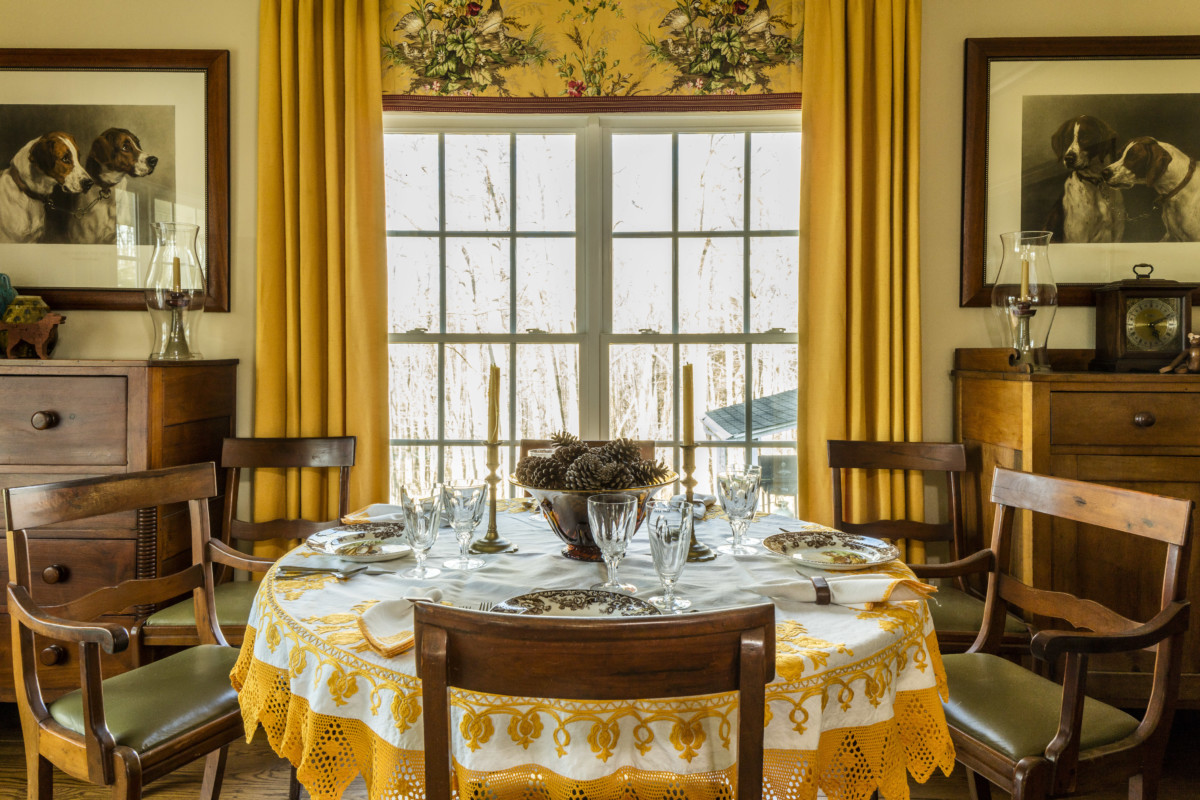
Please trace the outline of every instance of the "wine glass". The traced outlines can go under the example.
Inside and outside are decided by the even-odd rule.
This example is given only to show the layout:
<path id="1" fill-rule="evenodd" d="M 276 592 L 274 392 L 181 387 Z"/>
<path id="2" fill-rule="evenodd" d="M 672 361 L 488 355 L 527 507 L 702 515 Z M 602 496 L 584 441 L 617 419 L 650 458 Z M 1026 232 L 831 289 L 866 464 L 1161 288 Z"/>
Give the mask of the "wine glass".
<path id="1" fill-rule="evenodd" d="M 441 569 L 425 567 L 425 559 L 437 539 L 443 502 L 443 485 L 439 483 L 428 493 L 422 492 L 416 487 L 405 487 L 402 492 L 401 499 L 405 522 L 405 536 L 414 553 L 417 563 L 416 567 L 403 573 L 404 577 L 423 579 L 441 574 Z"/>
<path id="2" fill-rule="evenodd" d="M 755 470 L 725 471 L 717 475 L 718 491 L 722 505 L 729 518 L 733 536 L 732 543 L 716 548 L 718 552 L 733 555 L 749 555 L 757 552 L 757 548 L 744 542 L 743 537 L 757 507 L 759 486 L 761 481 L 761 471 Z"/>
<path id="3" fill-rule="evenodd" d="M 444 567 L 465 571 L 480 569 L 485 563 L 483 559 L 470 556 L 468 550 L 473 534 L 480 522 L 487 507 L 488 489 L 486 483 L 450 483 L 443 488 L 444 512 L 448 517 L 459 545 L 460 551 L 458 558 L 448 560 L 443 563 Z"/>
<path id="4" fill-rule="evenodd" d="M 619 583 L 617 569 L 625 554 L 628 539 L 633 535 L 637 521 L 638 499 L 632 494 L 598 494 L 588 498 L 588 518 L 591 535 L 600 550 L 607 569 L 607 580 L 590 588 L 634 594 L 637 590 L 634 585 Z"/>
<path id="5" fill-rule="evenodd" d="M 761 490 L 761 466 L 757 464 L 753 464 L 744 467 L 738 466 L 730 467 L 729 471 L 736 471 L 755 472 L 760 476 L 759 480 Z M 741 540 L 742 545 L 750 546 L 760 544 L 762 540 L 744 534 Z M 732 535 L 723 538 L 727 542 L 734 543 L 734 536 Z"/>
<path id="6" fill-rule="evenodd" d="M 655 501 L 650 506 L 647 518 L 647 525 L 653 562 L 663 587 L 663 594 L 648 598 L 649 602 L 661 610 L 668 613 L 679 612 L 692 606 L 691 600 L 676 596 L 674 587 L 687 560 L 694 523 L 694 506 L 683 501 Z"/>

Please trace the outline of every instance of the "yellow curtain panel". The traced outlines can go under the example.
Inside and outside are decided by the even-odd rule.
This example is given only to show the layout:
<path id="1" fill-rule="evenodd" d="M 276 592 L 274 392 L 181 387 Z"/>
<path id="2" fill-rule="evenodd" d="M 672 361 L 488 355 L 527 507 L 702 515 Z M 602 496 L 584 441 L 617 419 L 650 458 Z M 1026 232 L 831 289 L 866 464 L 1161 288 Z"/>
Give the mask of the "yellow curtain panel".
<path id="1" fill-rule="evenodd" d="M 736 95 L 798 95 L 800 82 L 803 0 L 533 0 L 381 0 L 383 87 L 386 97 L 552 99 L 690 97 L 726 98 Z"/>

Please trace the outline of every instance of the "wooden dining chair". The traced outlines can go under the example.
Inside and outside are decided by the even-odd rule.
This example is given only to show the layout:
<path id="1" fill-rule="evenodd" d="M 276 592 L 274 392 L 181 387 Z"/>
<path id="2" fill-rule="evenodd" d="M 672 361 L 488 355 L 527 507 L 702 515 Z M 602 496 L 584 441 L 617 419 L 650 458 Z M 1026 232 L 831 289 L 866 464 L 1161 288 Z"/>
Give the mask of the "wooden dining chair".
<path id="1" fill-rule="evenodd" d="M 423 686 L 425 789 L 429 800 L 450 800 L 452 792 L 449 687 L 498 695 L 584 700 L 608 700 L 681 697 L 739 690 L 737 753 L 737 798 L 755 800 L 762 797 L 765 686 L 774 676 L 775 648 L 775 613 L 771 604 L 695 614 L 614 619 L 534 617 L 467 610 L 419 602 L 415 611 L 417 670 Z"/>
<path id="2" fill-rule="evenodd" d="M 1033 800 L 1091 792 L 1127 780 L 1129 800 L 1155 799 L 1178 692 L 1183 642 L 1189 619 L 1186 584 L 1192 528 L 1193 502 L 1129 490 L 996 468 L 991 497 L 996 506 L 989 560 L 985 623 L 979 639 L 967 653 L 943 656 L 950 698 L 944 709 L 959 762 L 967 769 L 974 799 L 987 800 L 993 783 L 1010 792 L 1013 800 Z M 1011 570 L 1014 520 L 1022 509 L 1098 528 L 1114 541 L 1127 536 L 1141 537 L 1143 546 L 1163 553 L 1163 576 L 1157 613 L 1145 623 L 1131 619 L 1094 600 L 1024 584 Z M 1154 652 L 1151 689 L 1145 712 L 1139 717 L 1086 696 L 1088 655 L 1143 651 Z M 1030 642 L 1031 655 L 1055 668 L 1064 677 L 1060 685 L 997 654 L 1004 616 L 1009 606 L 1059 622 L 1069 629 L 1039 631 Z"/>
<path id="3" fill-rule="evenodd" d="M 238 540 L 303 539 L 317 532 L 338 525 L 348 511 L 350 470 L 355 460 L 355 436 L 342 437 L 276 438 L 226 438 L 222 445 L 221 466 L 227 470 L 221 541 L 232 545 Z M 237 518 L 238 495 L 243 470 L 312 468 L 338 470 L 338 516 L 331 520 L 279 519 L 256 523 Z M 185 598 L 151 614 L 139 628 L 139 645 L 144 648 L 159 646 L 191 646 L 199 642 L 192 603 Z M 217 619 L 230 643 L 241 644 L 258 584 L 254 581 L 232 581 L 230 571 L 221 569 L 215 579 L 215 598 Z"/>
<path id="4" fill-rule="evenodd" d="M 945 443 L 829 440 L 827 444 L 828 460 L 832 472 L 834 529 L 878 538 L 947 543 L 950 561 L 939 564 L 908 564 L 918 578 L 943 579 L 937 593 L 929 598 L 929 607 L 941 653 L 963 652 L 976 640 L 983 621 L 982 577 L 988 569 L 986 560 L 968 551 L 964 528 L 961 491 L 963 473 L 967 471 L 967 455 L 963 443 Z M 939 476 L 946 488 L 948 501 L 948 521 L 935 523 L 903 519 L 880 519 L 853 521 L 845 519 L 845 482 L 851 470 L 904 470 Z M 1028 626 L 1014 614 L 1005 617 L 1005 629 L 999 646 L 1005 654 L 1025 653 L 1029 640 Z M 976 585 L 970 582 L 971 576 L 978 576 Z"/>
<path id="5" fill-rule="evenodd" d="M 51 799 L 53 766 L 82 781 L 113 787 L 113 798 L 140 799 L 144 785 L 207 753 L 201 797 L 219 797 L 228 744 L 245 735 L 237 698 L 228 676 L 239 653 L 224 641 L 214 613 L 210 565 L 215 561 L 235 567 L 247 566 L 235 551 L 196 544 L 209 541 L 209 499 L 217 494 L 215 465 L 208 463 L 3 490 L 10 570 L 7 597 L 14 638 L 13 656 L 18 708 L 24 737 L 28 797 L 32 800 Z M 193 564 L 180 572 L 161 577 L 126 581 L 55 606 L 41 605 L 33 598 L 28 539 L 38 537 L 33 528 L 186 501 L 193 535 Z M 118 653 L 130 645 L 130 631 L 101 615 L 153 603 L 191 591 L 202 643 L 155 662 L 105 679 L 101 672 L 100 653 Z M 78 646 L 81 687 L 49 703 L 43 694 L 37 672 L 37 636 Z"/>

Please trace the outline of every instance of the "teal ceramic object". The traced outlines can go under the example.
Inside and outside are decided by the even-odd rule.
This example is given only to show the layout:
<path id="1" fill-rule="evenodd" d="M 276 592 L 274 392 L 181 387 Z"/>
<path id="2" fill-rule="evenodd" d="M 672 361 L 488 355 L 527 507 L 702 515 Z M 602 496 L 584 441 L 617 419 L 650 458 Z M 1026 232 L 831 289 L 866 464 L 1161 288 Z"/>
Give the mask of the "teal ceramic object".
<path id="1" fill-rule="evenodd" d="M 16 291 L 12 286 L 9 278 L 6 274 L 0 273 L 0 318 L 2 318 L 4 313 L 9 305 L 10 305 L 17 295 Z"/>

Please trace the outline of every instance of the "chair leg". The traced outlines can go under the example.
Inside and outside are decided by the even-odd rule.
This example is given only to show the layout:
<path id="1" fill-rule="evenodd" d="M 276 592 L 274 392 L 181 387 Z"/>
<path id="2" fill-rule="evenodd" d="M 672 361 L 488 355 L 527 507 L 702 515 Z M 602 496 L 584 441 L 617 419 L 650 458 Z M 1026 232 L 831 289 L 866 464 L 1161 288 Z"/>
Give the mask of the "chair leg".
<path id="1" fill-rule="evenodd" d="M 991 800 L 991 783 L 985 778 L 978 773 L 968 769 L 967 774 L 969 794 L 970 800 Z"/>
<path id="2" fill-rule="evenodd" d="M 1129 800 L 1157 800 L 1160 774 L 1158 770 L 1153 771 L 1146 769 L 1143 773 L 1130 778 L 1128 784 L 1128 794 Z"/>
<path id="3" fill-rule="evenodd" d="M 114 781 L 112 789 L 112 796 L 114 800 L 142 800 L 142 775 L 140 759 L 137 753 L 128 747 L 121 746 L 114 749 Z"/>
<path id="4" fill-rule="evenodd" d="M 53 792 L 53 765 L 36 751 L 26 750 L 27 796 L 31 800 L 52 800 Z"/>
<path id="5" fill-rule="evenodd" d="M 205 760 L 205 766 L 200 796 L 201 800 L 218 800 L 220 795 L 228 752 L 228 744 L 208 754 Z"/>
<path id="6" fill-rule="evenodd" d="M 291 766 L 289 770 L 288 800 L 299 800 L 301 793 L 301 785 L 298 780 L 297 775 L 297 771 L 295 766 Z"/>

